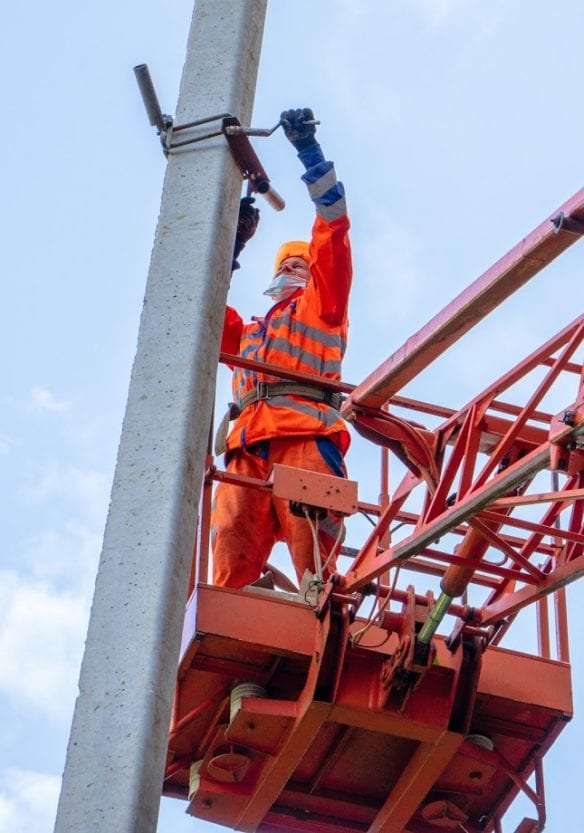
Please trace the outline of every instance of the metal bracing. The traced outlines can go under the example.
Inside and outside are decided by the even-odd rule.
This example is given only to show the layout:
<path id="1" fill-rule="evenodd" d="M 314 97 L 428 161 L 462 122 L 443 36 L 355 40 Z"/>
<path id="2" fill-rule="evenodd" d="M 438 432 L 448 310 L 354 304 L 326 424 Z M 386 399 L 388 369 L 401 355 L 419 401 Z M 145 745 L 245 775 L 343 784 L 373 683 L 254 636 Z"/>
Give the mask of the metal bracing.
<path id="1" fill-rule="evenodd" d="M 359 590 L 394 566 L 414 558 L 409 567 L 442 574 L 449 567 L 461 569 L 465 564 L 457 546 L 451 551 L 436 548 L 435 543 L 451 532 L 463 537 L 472 526 L 484 542 L 483 556 L 472 566 L 479 582 L 490 584 L 495 598 L 513 583 L 545 588 L 548 593 L 557 588 L 550 575 L 557 565 L 569 563 L 562 571 L 562 584 L 580 576 L 575 556 L 584 543 L 581 516 L 584 493 L 580 487 L 579 468 L 584 420 L 580 376 L 582 366 L 573 359 L 584 339 L 584 316 L 578 318 L 459 410 L 450 412 L 443 423 L 431 431 L 377 408 L 353 408 L 353 422 L 360 432 L 395 451 L 397 447 L 410 469 L 385 506 L 359 504 L 362 509 L 380 517 L 344 578 L 346 592 Z M 574 398 L 557 417 L 540 409 L 541 402 L 563 374 L 573 380 Z M 501 399 L 519 380 L 533 378 L 534 391 L 524 406 Z M 552 466 L 554 460 L 563 480 L 562 489 L 541 491 L 536 475 Z M 391 525 L 402 520 L 413 531 L 390 546 L 381 547 Z M 441 408 L 396 397 L 390 403 L 423 414 L 438 414 Z M 413 492 L 420 489 L 427 491 L 422 512 L 409 512 L 403 507 Z M 243 479 L 211 468 L 210 479 L 244 484 Z M 260 368 L 261 364 L 225 355 L 221 358 L 230 363 Z M 245 486 L 270 490 L 271 483 L 246 479 Z M 575 507 L 569 524 L 558 524 Z M 503 555 L 502 561 L 493 561 L 492 549 Z M 341 383 L 323 381 L 332 388 L 341 390 Z M 530 506 L 530 516 L 517 514 Z M 300 376 L 289 370 L 287 378 Z M 510 414 L 514 419 L 502 418 L 501 413 Z M 354 387 L 343 382 L 345 391 Z"/>
<path id="2" fill-rule="evenodd" d="M 474 548 L 472 572 L 490 573 L 493 557 L 484 558 L 490 547 L 503 554 L 502 566 L 511 571 L 515 584 L 545 586 L 548 592 L 557 588 L 551 574 L 562 565 L 562 584 L 580 575 L 576 557 L 584 542 L 581 521 L 582 436 L 584 432 L 583 390 L 581 381 L 574 371 L 582 369 L 573 359 L 584 338 L 584 317 L 580 317 L 438 427 L 427 447 L 427 457 L 434 466 L 416 474 L 414 463 L 346 575 L 346 591 L 359 589 L 394 565 L 422 554 L 430 545 L 464 523 L 483 539 L 483 551 L 479 556 Z M 423 511 L 418 514 L 411 534 L 380 552 L 379 542 L 415 487 L 427 490 Z M 519 381 L 534 377 L 532 382 L 534 389 L 526 405 L 514 407 L 516 418 L 512 421 L 491 416 L 492 402 Z M 544 396 L 548 394 L 563 373 L 573 378 L 574 398 L 558 416 L 546 415 L 539 409 Z M 396 433 L 380 413 L 373 416 L 370 408 L 363 417 L 357 410 L 353 417 L 358 426 L 362 418 L 368 435 L 375 429 L 378 442 L 396 443 Z M 551 467 L 562 473 L 562 489 L 543 492 L 535 475 Z M 562 542 L 554 556 L 548 556 L 541 565 L 532 560 L 541 544 L 550 539 Z M 409 460 L 420 459 L 419 446 L 425 437 L 417 428 L 414 450 Z M 510 531 L 523 533 L 513 543 L 506 537 Z M 509 575 L 501 578 L 500 589 L 509 585 Z M 557 522 L 571 513 L 569 524 Z M 462 570 L 462 564 L 454 564 L 449 570 Z"/>

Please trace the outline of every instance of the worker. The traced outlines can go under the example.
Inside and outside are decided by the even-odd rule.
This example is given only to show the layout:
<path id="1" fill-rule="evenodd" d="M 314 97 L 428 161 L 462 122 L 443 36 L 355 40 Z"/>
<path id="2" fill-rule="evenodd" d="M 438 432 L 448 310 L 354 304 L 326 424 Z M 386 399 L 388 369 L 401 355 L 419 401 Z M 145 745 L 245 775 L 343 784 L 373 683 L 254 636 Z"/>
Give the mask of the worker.
<path id="1" fill-rule="evenodd" d="M 317 210 L 310 242 L 292 241 L 283 244 L 276 255 L 274 274 L 264 294 L 272 301 L 268 313 L 245 324 L 234 308 L 227 306 L 221 351 L 339 381 L 348 328 L 347 312 L 352 273 L 348 226 L 343 184 L 337 181 L 332 161 L 326 161 L 315 136 L 316 127 L 312 111 L 307 108 L 282 112 L 281 123 L 306 170 L 302 178 Z M 235 421 L 226 441 L 226 470 L 231 473 L 266 480 L 274 463 L 345 477 L 344 457 L 351 439 L 339 412 L 340 395 L 317 385 L 290 382 L 255 371 L 236 368 L 233 375 L 233 403 L 230 415 Z M 299 583 L 306 571 L 323 578 L 332 573 L 344 531 L 341 518 L 330 514 L 320 520 L 291 512 L 290 502 L 258 489 L 219 483 L 214 499 L 211 522 L 214 580 L 217 585 L 239 588 L 259 580 L 275 541 L 286 540 Z M 259 213 L 250 198 L 242 199 L 233 267 L 238 268 L 237 256 L 258 225 Z"/>

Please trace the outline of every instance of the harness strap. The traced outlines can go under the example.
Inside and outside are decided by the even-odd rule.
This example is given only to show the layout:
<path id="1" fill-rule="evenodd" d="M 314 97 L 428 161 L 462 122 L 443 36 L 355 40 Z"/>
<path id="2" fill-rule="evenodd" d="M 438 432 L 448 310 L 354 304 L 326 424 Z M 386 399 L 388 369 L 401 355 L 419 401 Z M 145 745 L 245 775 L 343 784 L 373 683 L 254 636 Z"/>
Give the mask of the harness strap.
<path id="1" fill-rule="evenodd" d="M 269 399 L 276 396 L 294 395 L 317 402 L 324 402 L 337 410 L 342 406 L 343 398 L 341 392 L 335 392 L 312 385 L 308 383 L 290 381 L 278 382 L 267 382 L 263 381 L 243 396 L 236 417 L 247 407 L 255 402 Z"/>
<path id="2" fill-rule="evenodd" d="M 221 421 L 216 432 L 214 448 L 215 454 L 219 455 L 225 452 L 230 421 L 237 418 L 244 409 L 257 402 L 266 400 L 278 396 L 295 395 L 312 401 L 324 403 L 337 410 L 341 407 L 344 398 L 341 393 L 328 390 L 302 382 L 287 381 L 281 382 L 268 382 L 262 381 L 253 389 L 249 391 L 242 397 L 241 404 L 230 403 L 227 411 Z"/>

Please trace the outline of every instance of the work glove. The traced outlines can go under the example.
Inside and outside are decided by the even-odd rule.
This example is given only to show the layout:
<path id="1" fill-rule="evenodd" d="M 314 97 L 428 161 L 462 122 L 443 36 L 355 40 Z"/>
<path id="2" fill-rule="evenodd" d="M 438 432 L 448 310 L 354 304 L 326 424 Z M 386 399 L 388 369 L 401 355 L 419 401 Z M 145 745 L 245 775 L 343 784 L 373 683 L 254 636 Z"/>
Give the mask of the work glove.
<path id="1" fill-rule="evenodd" d="M 315 121 L 313 111 L 309 108 L 291 109 L 281 113 L 281 121 L 286 137 L 299 152 L 316 143 L 315 135 L 316 131 L 316 127 L 314 123 L 306 123 Z"/>
<path id="2" fill-rule="evenodd" d="M 254 235 L 259 223 L 260 215 L 259 209 L 254 206 L 255 198 L 251 197 L 243 197 L 240 202 L 239 214 L 236 234 L 233 255 L 232 270 L 240 269 L 240 265 L 237 259 L 246 244 Z"/>

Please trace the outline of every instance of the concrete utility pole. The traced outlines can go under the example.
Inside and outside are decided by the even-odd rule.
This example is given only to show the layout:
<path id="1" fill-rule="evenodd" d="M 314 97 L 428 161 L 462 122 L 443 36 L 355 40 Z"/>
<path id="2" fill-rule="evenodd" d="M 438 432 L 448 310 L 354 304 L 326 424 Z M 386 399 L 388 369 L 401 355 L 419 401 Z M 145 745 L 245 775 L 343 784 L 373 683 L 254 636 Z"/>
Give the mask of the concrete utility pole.
<path id="1" fill-rule="evenodd" d="M 74 715 L 55 829 L 56 833 L 148 833 L 156 830 L 168 731 L 201 480 L 204 463 L 242 178 L 232 159 L 224 136 L 169 156 L 119 453 Z M 227 111 L 239 117 L 242 124 L 250 123 L 267 0 L 197 0 L 191 28 L 176 115 L 177 125 Z"/>

